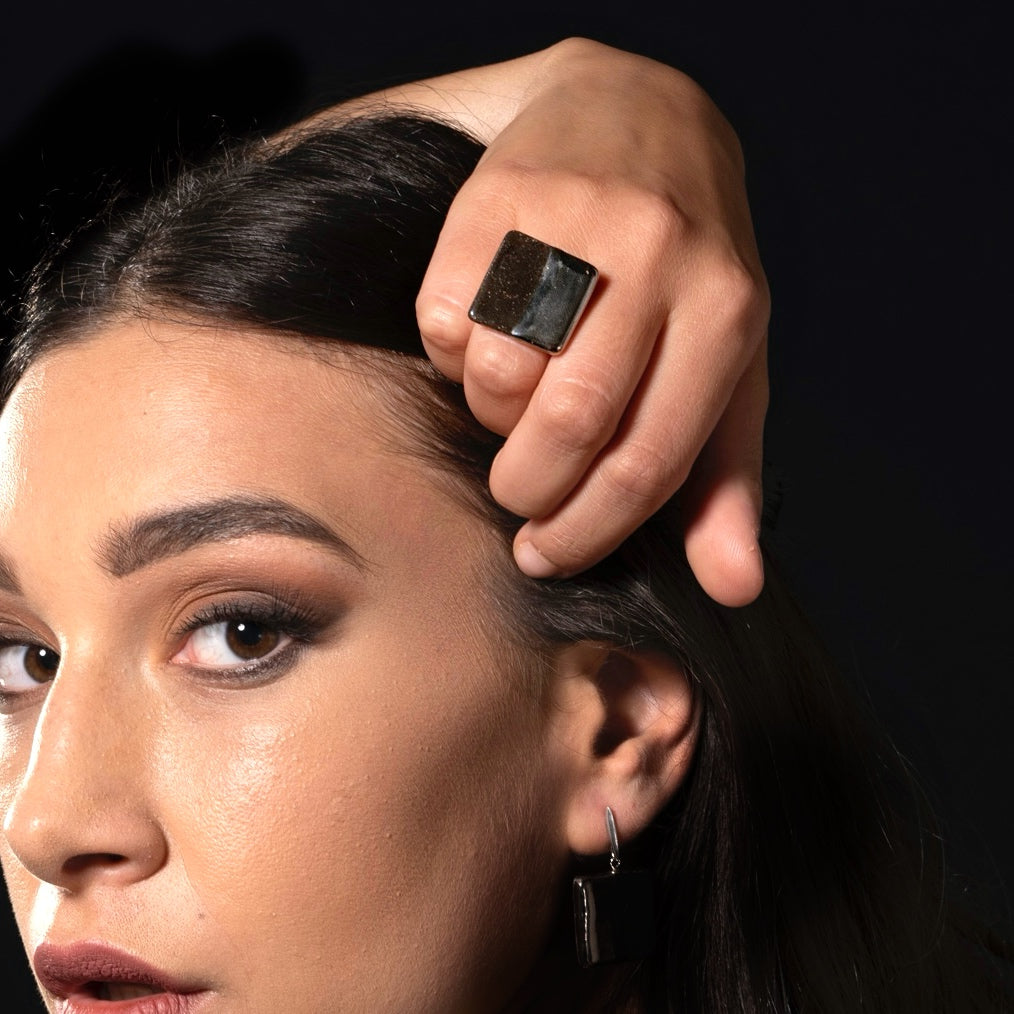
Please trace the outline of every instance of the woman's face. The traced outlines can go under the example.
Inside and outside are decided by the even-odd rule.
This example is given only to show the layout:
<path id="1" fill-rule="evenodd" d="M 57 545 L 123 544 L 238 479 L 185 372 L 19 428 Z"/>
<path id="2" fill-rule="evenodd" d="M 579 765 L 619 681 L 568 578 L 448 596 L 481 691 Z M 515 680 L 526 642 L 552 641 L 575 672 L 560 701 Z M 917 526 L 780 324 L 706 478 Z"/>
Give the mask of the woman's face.
<path id="1" fill-rule="evenodd" d="M 488 535 L 417 462 L 391 445 L 399 439 L 360 368 L 335 366 L 282 339 L 134 321 L 47 354 L 28 371 L 0 418 L 0 802 L 4 811 L 3 864 L 22 934 L 44 984 L 78 998 L 70 1004 L 47 992 L 50 1007 L 62 1011 L 211 1012 L 459 1011 L 492 1009 L 514 991 L 544 942 L 566 853 L 560 813 L 564 762 L 536 690 L 519 679 L 487 623 Z M 100 1002 L 159 989 L 192 994 L 176 1006 Z M 139 959 L 158 970 L 159 986 L 131 965 Z M 140 987 L 79 985 L 88 980 L 139 981 Z M 131 957 L 110 957 L 90 945 L 106 945 Z"/>

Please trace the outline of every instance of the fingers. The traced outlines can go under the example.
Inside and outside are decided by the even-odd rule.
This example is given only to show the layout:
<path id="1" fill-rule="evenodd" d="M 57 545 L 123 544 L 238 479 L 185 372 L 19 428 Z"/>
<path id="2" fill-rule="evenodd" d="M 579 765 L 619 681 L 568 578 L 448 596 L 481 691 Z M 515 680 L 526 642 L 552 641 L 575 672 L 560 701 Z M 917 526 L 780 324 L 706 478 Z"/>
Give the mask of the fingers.
<path id="1" fill-rule="evenodd" d="M 463 382 L 467 401 L 476 418 L 489 429 L 506 436 L 520 418 L 547 364 L 547 355 L 541 351 L 486 327 L 474 325 L 466 315 L 504 233 L 516 226 L 511 202 L 500 192 L 498 201 L 491 199 L 490 187 L 481 176 L 466 183 L 452 205 L 415 303 L 424 347 L 433 364 L 450 379 Z"/>
<path id="2" fill-rule="evenodd" d="M 433 364 L 450 379 L 461 382 L 465 372 L 465 352 L 473 334 L 489 330 L 473 325 L 467 314 L 489 264 L 506 232 L 517 227 L 513 191 L 507 182 L 497 191 L 502 175 L 489 169 L 488 159 L 484 158 L 474 174 L 461 188 L 450 207 L 416 300 L 416 312 L 424 347 Z M 529 362 L 539 362 L 541 357 L 535 349 L 521 349 L 535 357 Z M 510 372 L 511 353 L 503 352 L 501 356 Z M 515 180 L 513 187 L 517 190 L 521 184 Z"/>
<path id="3" fill-rule="evenodd" d="M 766 342 L 760 348 L 738 385 L 726 412 L 701 453 L 684 491 L 685 542 L 688 561 L 703 589 L 715 600 L 727 606 L 741 606 L 753 601 L 761 591 L 764 579 L 763 562 L 758 541 L 762 503 L 762 429 L 768 401 Z"/>
<path id="4" fill-rule="evenodd" d="M 517 535 L 514 552 L 523 572 L 541 577 L 574 573 L 605 557 L 690 477 L 685 494 L 687 552 L 692 568 L 709 594 L 728 605 L 753 599 L 764 578 L 757 545 L 761 430 L 767 396 L 763 353 L 757 351 L 767 324 L 768 300 L 742 185 L 742 158 L 733 134 L 702 93 L 668 71 L 637 62 L 631 87 L 613 87 L 614 76 L 594 73 L 578 88 L 570 70 L 550 88 L 539 90 L 495 139 L 453 204 L 417 300 L 418 320 L 427 352 L 438 369 L 464 386 L 469 406 L 483 425 L 508 437 L 490 472 L 490 489 L 501 505 L 530 520 Z M 564 354 L 555 358 L 469 321 L 467 311 L 501 239 L 509 229 L 519 229 L 593 263 L 601 273 L 599 286 Z"/>
<path id="5" fill-rule="evenodd" d="M 755 596 L 763 579 L 756 547 L 761 435 L 767 396 L 764 350 L 756 351 L 750 337 L 764 308 L 749 294 L 739 301 L 721 285 L 705 300 L 697 302 L 697 313 L 678 314 L 658 344 L 619 428 L 566 500 L 556 509 L 525 524 L 515 540 L 515 556 L 522 570 L 535 577 L 560 576 L 580 570 L 608 554 L 682 485 L 699 454 L 704 454 L 694 473 L 688 548 L 694 570 L 710 595 L 727 604 L 740 604 Z M 526 431 L 524 418 L 507 442 L 494 466 L 493 493 L 499 497 L 500 482 L 522 482 L 527 447 L 513 442 Z M 744 375 L 742 355 L 748 356 L 749 366 Z M 724 391 L 734 390 L 727 404 Z"/>
<path id="6" fill-rule="evenodd" d="M 485 327 L 474 325 L 468 339 L 464 356 L 464 388 L 467 402 L 478 421 L 495 433 L 508 435 L 521 419 L 550 359 L 544 352 L 518 340 Z"/>
<path id="7" fill-rule="evenodd" d="M 605 269 L 600 287 L 563 355 L 549 360 L 534 393 L 491 469 L 490 490 L 499 503 L 524 518 L 542 518 L 554 511 L 580 483 L 600 452 L 612 440 L 636 390 L 648 379 L 645 373 L 665 318 L 661 312 L 649 313 L 628 293 L 614 292 Z"/>

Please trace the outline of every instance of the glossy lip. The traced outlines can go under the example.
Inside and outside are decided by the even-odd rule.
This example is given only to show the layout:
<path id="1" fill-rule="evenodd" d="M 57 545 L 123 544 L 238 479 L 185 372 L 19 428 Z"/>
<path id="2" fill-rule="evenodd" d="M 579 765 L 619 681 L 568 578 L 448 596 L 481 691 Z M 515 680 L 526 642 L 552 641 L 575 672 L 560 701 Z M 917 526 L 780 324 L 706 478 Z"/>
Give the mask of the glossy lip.
<path id="1" fill-rule="evenodd" d="M 194 1014 L 209 994 L 202 986 L 181 980 L 125 952 L 107 945 L 93 942 L 80 942 L 65 946 L 43 943 L 34 951 L 33 964 L 37 976 L 43 987 L 58 999 L 57 1010 L 62 1014 Z M 110 982 L 146 986 L 158 991 L 152 995 L 135 999 L 114 1001 L 98 999 L 84 987 L 93 982 Z"/>

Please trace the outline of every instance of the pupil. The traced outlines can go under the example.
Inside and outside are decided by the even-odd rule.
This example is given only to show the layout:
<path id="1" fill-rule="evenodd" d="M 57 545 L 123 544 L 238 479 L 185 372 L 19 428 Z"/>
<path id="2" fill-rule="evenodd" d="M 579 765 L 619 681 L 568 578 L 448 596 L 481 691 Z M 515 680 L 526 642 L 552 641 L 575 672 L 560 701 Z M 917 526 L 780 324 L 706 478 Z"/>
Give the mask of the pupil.
<path id="1" fill-rule="evenodd" d="M 33 680 L 42 683 L 51 681 L 55 676 L 60 663 L 59 655 L 49 649 L 40 646 L 29 648 L 26 653 L 24 665 L 27 673 Z"/>
<path id="2" fill-rule="evenodd" d="M 225 633 L 230 650 L 243 659 L 256 659 L 270 653 L 279 644 L 280 636 L 277 631 L 250 620 L 243 620 L 230 622 Z"/>

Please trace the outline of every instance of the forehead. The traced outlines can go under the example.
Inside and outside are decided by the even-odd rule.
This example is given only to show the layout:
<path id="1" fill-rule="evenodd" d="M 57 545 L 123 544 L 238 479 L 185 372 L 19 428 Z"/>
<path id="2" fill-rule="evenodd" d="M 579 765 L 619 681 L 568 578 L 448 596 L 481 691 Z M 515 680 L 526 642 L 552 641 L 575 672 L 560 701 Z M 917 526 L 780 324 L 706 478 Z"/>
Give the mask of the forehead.
<path id="1" fill-rule="evenodd" d="M 95 335 L 44 354 L 28 370 L 15 389 L 3 413 L 3 436 L 19 445 L 56 436 L 70 437 L 69 424 L 87 427 L 87 435 L 115 442 L 128 432 L 145 446 L 190 447 L 195 453 L 224 440 L 244 437 L 249 451 L 276 444 L 284 437 L 304 429 L 307 438 L 338 428 L 360 426 L 374 418 L 378 405 L 365 370 L 342 370 L 340 352 L 313 354 L 303 342 L 279 336 L 204 326 L 132 321 L 98 330 Z M 83 439 L 74 441 L 74 454 L 61 462 L 65 466 L 103 450 L 98 440 L 89 447 Z M 126 467 L 141 458 L 140 448 L 123 462 Z M 162 456 L 160 464 L 170 470 L 175 462 Z"/>
<path id="2" fill-rule="evenodd" d="M 94 540 L 101 525 L 165 506 L 245 492 L 296 501 L 311 512 L 341 515 L 344 523 L 365 525 L 394 508 L 404 520 L 437 512 L 445 518 L 461 512 L 429 482 L 422 466 L 397 450 L 399 440 L 389 420 L 370 358 L 311 350 L 305 343 L 277 336 L 185 325 L 132 321 L 100 330 L 94 337 L 59 348 L 41 357 L 24 375 L 0 417 L 0 522 L 5 539 Z"/>
<path id="3" fill-rule="evenodd" d="M 4 415 L 11 409 L 40 433 L 62 425 L 71 416 L 98 428 L 117 428 L 139 417 L 159 423 L 166 438 L 185 427 L 193 440 L 191 420 L 227 404 L 231 411 L 218 422 L 227 430 L 229 416 L 252 425 L 256 414 L 246 408 L 287 408 L 286 414 L 306 423 L 317 401 L 342 391 L 349 411 L 366 408 L 371 396 L 363 374 L 353 382 L 341 368 L 340 352 L 312 354 L 305 343 L 282 336 L 208 326 L 132 320 L 99 329 L 90 337 L 55 347 L 35 360 L 14 390 Z"/>

